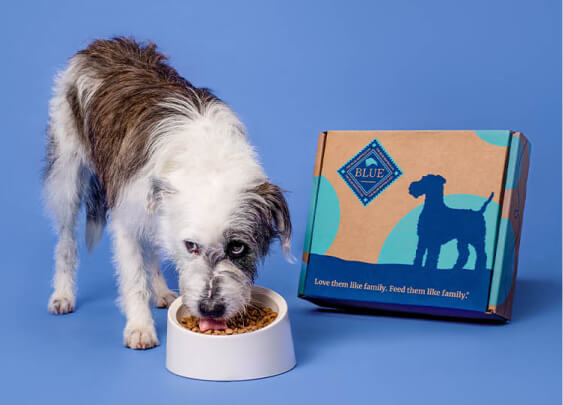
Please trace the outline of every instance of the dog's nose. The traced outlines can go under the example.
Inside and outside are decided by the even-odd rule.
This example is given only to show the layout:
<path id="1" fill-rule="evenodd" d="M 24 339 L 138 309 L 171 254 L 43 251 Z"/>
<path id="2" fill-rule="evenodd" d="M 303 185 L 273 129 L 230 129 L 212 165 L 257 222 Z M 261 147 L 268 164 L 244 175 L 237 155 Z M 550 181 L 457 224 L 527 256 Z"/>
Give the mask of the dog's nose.
<path id="1" fill-rule="evenodd" d="M 215 302 L 207 300 L 202 300 L 199 304 L 199 310 L 202 316 L 208 318 L 221 318 L 225 313 L 226 308 L 224 304 L 220 302 Z"/>

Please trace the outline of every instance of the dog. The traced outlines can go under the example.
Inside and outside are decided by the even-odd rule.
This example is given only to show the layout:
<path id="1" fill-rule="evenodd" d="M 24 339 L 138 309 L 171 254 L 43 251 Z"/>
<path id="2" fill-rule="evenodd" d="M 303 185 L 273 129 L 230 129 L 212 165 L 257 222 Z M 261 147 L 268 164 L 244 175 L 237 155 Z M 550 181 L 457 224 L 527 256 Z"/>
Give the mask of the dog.
<path id="1" fill-rule="evenodd" d="M 453 269 L 463 269 L 467 262 L 469 255 L 469 243 L 473 246 L 476 252 L 476 270 L 485 270 L 487 259 L 485 248 L 486 227 L 484 213 L 494 195 L 494 191 L 478 211 L 467 209 L 454 209 L 447 206 L 444 201 L 444 186 L 446 179 L 439 175 L 429 175 L 424 176 L 419 180 L 411 183 L 409 187 L 409 194 L 416 198 L 424 194 L 426 195 L 423 209 L 419 217 L 417 228 L 418 242 L 414 262 L 414 267 L 421 267 L 425 253 L 427 254 L 425 264 L 427 269 L 436 269 L 440 252 L 441 246 L 453 239 L 457 239 L 458 257 Z"/>
<path id="2" fill-rule="evenodd" d="M 111 233 L 120 294 L 119 303 L 127 319 L 123 336 L 125 346 L 134 349 L 147 349 L 159 345 L 150 307 L 151 296 L 157 307 L 167 307 L 177 296 L 167 285 L 160 270 L 159 257 L 161 253 L 173 262 L 178 272 L 180 294 L 189 311 L 213 326 L 241 312 L 250 303 L 251 289 L 259 262 L 267 254 L 272 241 L 279 238 L 284 253 L 290 261 L 291 222 L 287 203 L 282 191 L 267 178 L 246 135 L 244 126 L 229 107 L 205 88 L 196 88 L 167 63 L 166 57 L 151 43 L 141 44 L 130 38 L 119 37 L 108 40 L 96 40 L 70 58 L 68 65 L 57 77 L 49 110 L 47 161 L 44 177 L 44 195 L 47 209 L 53 216 L 58 238 L 55 254 L 55 271 L 48 309 L 55 314 L 69 313 L 75 309 L 75 274 L 77 266 L 76 217 L 83 203 L 86 211 L 86 246 L 92 251 L 102 234 L 110 211 L 112 216 L 108 226 Z"/>

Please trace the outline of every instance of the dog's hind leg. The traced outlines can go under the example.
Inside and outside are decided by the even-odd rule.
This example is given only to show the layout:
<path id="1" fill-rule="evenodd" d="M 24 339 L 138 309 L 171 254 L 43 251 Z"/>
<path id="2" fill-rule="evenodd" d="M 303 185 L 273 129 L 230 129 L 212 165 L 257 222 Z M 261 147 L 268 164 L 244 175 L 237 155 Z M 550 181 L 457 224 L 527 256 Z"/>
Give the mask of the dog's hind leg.
<path id="1" fill-rule="evenodd" d="M 52 167 L 50 167 L 45 179 L 45 196 L 49 207 L 54 216 L 58 239 L 55 251 L 55 272 L 53 280 L 53 286 L 54 290 L 49 300 L 48 308 L 50 312 L 57 314 L 65 314 L 73 311 L 75 306 L 75 275 L 78 264 L 76 234 L 76 217 L 80 207 L 82 186 L 84 179 L 83 169 L 79 160 L 72 156 L 59 156 Z"/>
<path id="2" fill-rule="evenodd" d="M 159 258 L 154 249 L 150 247 L 146 247 L 145 250 L 144 260 L 146 269 L 149 276 L 153 294 L 153 299 L 157 308 L 167 308 L 178 296 L 176 293 L 169 289 L 160 268 Z"/>
<path id="3" fill-rule="evenodd" d="M 75 276 L 77 265 L 76 218 L 81 203 L 84 178 L 84 170 L 80 160 L 75 154 L 59 154 L 54 162 L 47 170 L 44 186 L 45 199 L 50 211 L 53 215 L 58 236 L 58 241 L 55 251 L 55 274 L 53 280 L 53 286 L 54 290 L 49 300 L 48 308 L 50 312 L 57 314 L 73 312 L 75 304 Z"/>
<path id="4" fill-rule="evenodd" d="M 459 270 L 463 269 L 467 262 L 468 261 L 469 253 L 468 243 L 464 241 L 460 240 L 457 241 L 458 256 L 457 260 L 453 268 L 454 269 Z"/>
<path id="5" fill-rule="evenodd" d="M 485 244 L 484 237 L 483 239 L 479 241 L 473 245 L 476 251 L 476 257 L 477 255 L 475 269 L 478 270 L 486 270 L 487 259 L 487 255 L 485 249 Z"/>
<path id="6" fill-rule="evenodd" d="M 49 130 L 48 132 L 47 167 L 44 174 L 44 196 L 47 208 L 54 218 L 55 228 L 58 235 L 58 241 L 55 251 L 55 274 L 53 280 L 54 291 L 49 300 L 48 308 L 51 313 L 60 314 L 73 312 L 75 304 L 75 274 L 77 266 L 76 219 L 82 200 L 84 185 L 86 179 L 82 149 L 76 134 L 76 128 L 70 107 L 64 96 L 59 94 L 53 98 L 51 105 Z"/>
<path id="7" fill-rule="evenodd" d="M 437 269 L 439 256 L 440 255 L 441 245 L 437 244 L 439 245 L 434 245 L 428 248 L 426 261 L 425 266 L 426 269 L 432 270 Z"/>

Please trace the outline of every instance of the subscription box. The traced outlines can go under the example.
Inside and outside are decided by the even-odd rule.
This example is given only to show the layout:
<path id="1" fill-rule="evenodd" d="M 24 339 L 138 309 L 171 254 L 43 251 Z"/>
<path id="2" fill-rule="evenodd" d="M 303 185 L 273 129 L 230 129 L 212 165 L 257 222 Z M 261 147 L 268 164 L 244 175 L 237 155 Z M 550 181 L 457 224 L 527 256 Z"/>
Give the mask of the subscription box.
<path id="1" fill-rule="evenodd" d="M 511 315 L 531 145 L 521 133 L 505 130 L 469 131 L 328 131 L 319 135 L 314 177 L 299 286 L 299 296 L 322 306 L 365 308 L 484 319 L 509 320 Z"/>

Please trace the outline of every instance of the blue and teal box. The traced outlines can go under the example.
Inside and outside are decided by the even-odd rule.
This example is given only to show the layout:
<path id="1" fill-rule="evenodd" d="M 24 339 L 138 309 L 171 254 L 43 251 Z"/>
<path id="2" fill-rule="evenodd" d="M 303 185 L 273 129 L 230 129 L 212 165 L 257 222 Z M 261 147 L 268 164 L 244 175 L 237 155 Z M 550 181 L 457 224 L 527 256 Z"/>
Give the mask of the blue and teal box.
<path id="1" fill-rule="evenodd" d="M 332 131 L 320 133 L 319 138 L 298 296 L 323 306 L 363 308 L 484 319 L 509 320 L 511 315 L 530 155 L 530 144 L 521 133 L 505 130 L 481 131 Z"/>

